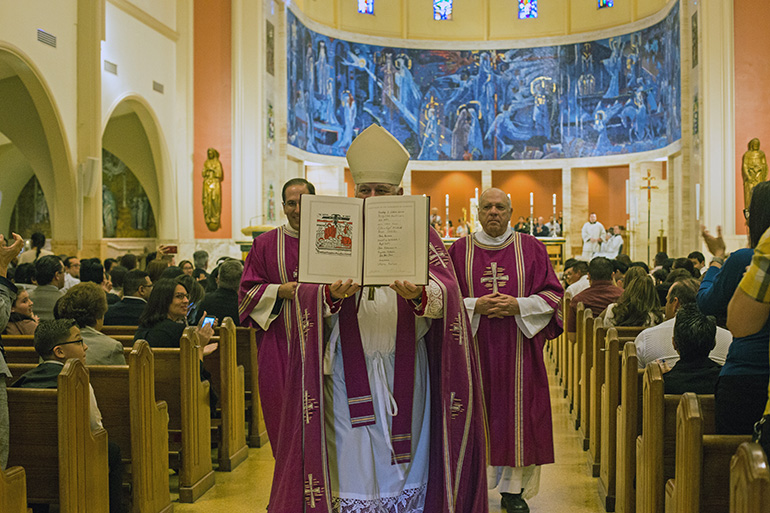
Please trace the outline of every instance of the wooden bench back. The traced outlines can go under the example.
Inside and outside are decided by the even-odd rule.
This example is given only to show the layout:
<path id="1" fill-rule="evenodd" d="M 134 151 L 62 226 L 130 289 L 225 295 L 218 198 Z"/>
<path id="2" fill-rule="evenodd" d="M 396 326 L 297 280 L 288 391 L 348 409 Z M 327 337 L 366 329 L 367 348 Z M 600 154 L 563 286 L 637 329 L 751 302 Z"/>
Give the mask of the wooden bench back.
<path id="1" fill-rule="evenodd" d="M 599 480 L 597 485 L 601 500 L 608 511 L 613 511 L 616 493 L 616 441 L 617 433 L 616 429 L 617 419 L 616 413 L 620 398 L 620 377 L 621 343 L 618 338 L 616 328 L 612 327 L 607 330 L 604 352 L 605 358 L 605 381 L 601 391 L 601 431 Z"/>
<path id="2" fill-rule="evenodd" d="M 27 513 L 27 502 L 26 475 L 24 469 L 19 466 L 15 466 L 0 471 L 0 511 L 10 513 Z"/>
<path id="3" fill-rule="evenodd" d="M 578 398 L 576 416 L 576 427 L 580 429 L 580 434 L 584 444 L 584 450 L 588 450 L 588 441 L 589 435 L 588 426 L 589 422 L 588 415 L 590 404 L 588 393 L 590 388 L 589 378 L 593 355 L 594 316 L 592 310 L 588 308 L 584 310 L 582 333 L 582 338 L 579 342 L 578 347 L 579 354 L 578 367 Z"/>
<path id="4" fill-rule="evenodd" d="M 211 424 L 209 398 L 209 382 L 200 380 L 200 362 L 197 348 L 199 341 L 195 328 L 187 327 L 180 340 L 180 348 L 153 348 L 155 368 L 155 386 L 157 398 L 167 403 L 169 416 L 169 430 L 181 430 L 181 442 L 182 464 L 179 470 L 179 493 L 181 502 L 193 502 L 214 484 L 211 456 Z"/>
<path id="5" fill-rule="evenodd" d="M 636 440 L 641 431 L 642 387 L 642 382 L 644 371 L 638 369 L 638 360 L 635 343 L 629 341 L 624 343 L 621 367 L 621 397 L 617 412 L 617 444 L 616 457 L 617 461 L 616 480 L 616 513 L 633 513 L 635 509 L 635 489 L 634 482 L 636 474 Z"/>
<path id="6" fill-rule="evenodd" d="M 21 346 L 22 347 L 33 347 L 34 341 L 34 335 L 10 335 L 4 334 L 2 340 L 3 344 L 5 348 Z"/>
<path id="7" fill-rule="evenodd" d="M 89 366 L 91 380 L 109 437 L 121 447 L 121 456 L 131 462 L 132 497 L 135 511 L 160 512 L 170 508 L 168 464 L 168 416 L 166 402 L 155 400 L 154 356 L 147 341 L 137 341 L 127 358 L 128 366 Z"/>
<path id="8" fill-rule="evenodd" d="M 642 431 L 637 440 L 637 513 L 650 513 L 663 511 L 665 506 L 665 482 L 674 476 L 676 456 L 677 409 L 682 396 L 677 395 L 664 395 L 663 378 L 659 365 L 655 362 L 648 364 L 644 372 L 642 398 Z M 715 433 L 714 409 L 714 395 L 704 395 L 699 397 L 703 425 L 707 433 Z"/>
<path id="9" fill-rule="evenodd" d="M 576 320 L 576 329 L 574 342 L 570 343 L 569 353 L 569 367 L 570 379 L 568 383 L 568 398 L 571 413 L 577 408 L 576 404 L 579 400 L 577 389 L 577 385 L 579 380 L 579 368 L 580 356 L 579 347 L 582 337 L 582 331 L 585 308 L 582 303 L 578 303 L 575 314 Z"/>
<path id="10" fill-rule="evenodd" d="M 770 513 L 770 471 L 767 458 L 761 446 L 756 443 L 742 443 L 733 456 L 730 463 L 730 513 Z"/>
<path id="11" fill-rule="evenodd" d="M 10 421 L 10 443 L 9 466 L 23 466 L 27 475 L 28 501 L 32 503 L 59 503 L 61 513 L 92 513 L 109 511 L 108 482 L 107 433 L 103 428 L 91 433 L 89 410 L 90 405 L 89 378 L 88 372 L 82 362 L 71 358 L 64 366 L 58 378 L 58 389 L 9 388 L 7 392 Z"/>
<path id="12" fill-rule="evenodd" d="M 589 386 L 590 402 L 588 415 L 589 419 L 589 452 L 588 461 L 592 468 L 592 477 L 598 477 L 600 468 L 601 444 L 601 388 L 604 383 L 605 363 L 604 345 L 606 340 L 607 327 L 602 316 L 594 319 L 594 326 L 591 369 L 589 375 Z"/>
<path id="13" fill-rule="evenodd" d="M 568 360 L 568 350 L 569 346 L 568 341 L 567 325 L 570 307 L 571 299 L 564 296 L 562 302 L 562 317 L 564 325 L 564 330 L 560 338 L 558 359 L 557 362 L 557 370 L 559 374 L 560 382 L 566 394 L 568 370 L 567 366 Z"/>
<path id="14" fill-rule="evenodd" d="M 122 336 L 129 336 L 133 337 L 135 333 L 138 328 L 137 326 L 102 326 L 101 332 L 105 334 L 114 338 L 115 335 Z"/>
<path id="15" fill-rule="evenodd" d="M 713 421 L 706 418 L 708 414 L 703 406 L 714 396 L 697 396 L 692 393 L 685 393 L 681 397 L 677 410 L 676 458 L 674 478 L 666 482 L 666 511 L 673 513 L 727 513 L 729 509 L 729 476 L 730 460 L 740 444 L 750 441 L 750 436 L 708 434 L 709 428 L 713 427 Z"/>

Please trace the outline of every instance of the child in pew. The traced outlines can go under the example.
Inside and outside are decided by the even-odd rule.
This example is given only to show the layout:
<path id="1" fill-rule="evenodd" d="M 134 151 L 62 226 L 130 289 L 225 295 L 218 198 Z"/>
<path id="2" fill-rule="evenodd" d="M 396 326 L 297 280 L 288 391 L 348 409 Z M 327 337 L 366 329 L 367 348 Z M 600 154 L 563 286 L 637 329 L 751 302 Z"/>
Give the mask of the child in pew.
<path id="1" fill-rule="evenodd" d="M 3 334 L 16 335 L 33 335 L 40 319 L 33 313 L 33 304 L 26 290 L 20 289 L 12 305 L 8 323 Z"/>
<path id="2" fill-rule="evenodd" d="M 29 388 L 58 388 L 58 376 L 69 358 L 78 358 L 85 364 L 88 347 L 83 340 L 79 327 L 73 319 L 58 319 L 51 321 L 40 321 L 34 336 L 34 347 L 44 361 L 35 368 L 27 372 L 11 385 L 12 387 Z M 119 446 L 113 442 L 108 442 L 109 486 L 110 513 L 125 513 L 127 509 L 122 496 L 123 465 Z M 90 418 L 92 431 L 103 428 L 101 417 L 93 389 L 89 383 L 90 399 Z"/>
<path id="3" fill-rule="evenodd" d="M 698 308 L 696 304 L 685 304 L 677 311 L 673 334 L 672 344 L 680 357 L 679 361 L 670 369 L 664 361 L 660 361 L 664 377 L 664 394 L 682 394 L 686 392 L 692 392 L 698 394 L 714 394 L 721 366 L 709 358 L 709 353 L 716 345 L 716 321 L 714 317 L 704 315 Z"/>

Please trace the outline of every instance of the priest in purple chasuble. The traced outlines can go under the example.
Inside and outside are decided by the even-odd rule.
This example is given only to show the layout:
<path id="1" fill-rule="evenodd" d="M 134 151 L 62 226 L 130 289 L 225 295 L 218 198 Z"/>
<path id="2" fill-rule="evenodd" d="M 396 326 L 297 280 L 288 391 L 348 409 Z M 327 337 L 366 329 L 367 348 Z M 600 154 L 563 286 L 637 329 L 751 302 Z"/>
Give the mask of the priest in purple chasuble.
<path id="1" fill-rule="evenodd" d="M 510 199 L 500 189 L 488 189 L 482 193 L 479 202 L 479 217 L 483 230 L 462 238 L 453 244 L 449 251 L 453 262 L 477 344 L 482 375 L 486 425 L 490 449 L 488 475 L 489 489 L 496 488 L 502 495 L 502 507 L 509 512 L 529 512 L 525 499 L 535 496 L 538 490 L 540 465 L 554 462 L 551 412 L 548 383 L 543 354 L 544 343 L 562 332 L 559 303 L 563 294 L 563 289 L 552 267 L 545 246 L 534 237 L 512 231 L 508 226 L 511 214 Z"/>
<path id="2" fill-rule="evenodd" d="M 293 447 L 298 447 L 300 470 L 288 477 L 297 493 L 271 497 L 269 512 L 292 512 L 487 513 L 486 468 L 479 367 L 467 317 L 453 267 L 437 231 L 430 230 L 429 284 L 423 287 L 399 280 L 387 287 L 361 287 L 350 280 L 329 285 L 299 284 L 295 301 L 290 352 L 295 350 L 301 362 L 289 385 L 299 387 L 302 400 L 292 423 L 280 426 L 291 432 Z M 347 155 L 358 197 L 403 194 L 399 185 L 410 155 L 389 132 L 372 124 L 351 145 Z"/>
<path id="3" fill-rule="evenodd" d="M 259 392 L 272 451 L 276 461 L 273 482 L 273 493 L 282 488 L 284 482 L 283 475 L 295 456 L 282 442 L 289 433 L 281 428 L 284 404 L 300 404 L 299 391 L 286 387 L 288 373 L 295 362 L 289 358 L 291 307 L 297 285 L 298 253 L 298 236 L 300 224 L 300 198 L 302 194 L 315 194 L 315 187 L 300 177 L 285 182 L 282 191 L 283 209 L 288 221 L 285 225 L 257 236 L 246 259 L 239 291 L 239 313 L 241 326 L 251 326 L 256 328 L 259 372 Z"/>

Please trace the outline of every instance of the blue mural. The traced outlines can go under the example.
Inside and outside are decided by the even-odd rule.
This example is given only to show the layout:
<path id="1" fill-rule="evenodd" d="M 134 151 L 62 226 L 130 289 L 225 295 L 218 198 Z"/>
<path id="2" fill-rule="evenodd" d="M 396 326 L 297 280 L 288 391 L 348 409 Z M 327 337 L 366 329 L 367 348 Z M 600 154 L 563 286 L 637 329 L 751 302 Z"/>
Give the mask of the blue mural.
<path id="1" fill-rule="evenodd" d="M 557 46 L 500 50 L 422 50 L 368 45 L 336 39 L 310 30 L 288 10 L 288 140 L 291 145 L 318 154 L 344 156 L 355 135 L 374 122 L 394 133 L 415 160 L 492 160 L 570 158 L 624 154 L 663 148 L 681 138 L 680 93 L 679 7 L 677 2 L 663 21 L 638 32 L 606 39 Z"/>

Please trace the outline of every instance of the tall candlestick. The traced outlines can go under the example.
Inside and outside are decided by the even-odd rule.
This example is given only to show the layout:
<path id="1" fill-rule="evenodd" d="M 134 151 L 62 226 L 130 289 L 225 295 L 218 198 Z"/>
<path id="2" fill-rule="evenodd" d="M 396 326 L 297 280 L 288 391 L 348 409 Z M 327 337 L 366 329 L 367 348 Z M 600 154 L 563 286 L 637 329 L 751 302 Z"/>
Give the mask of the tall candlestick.
<path id="1" fill-rule="evenodd" d="M 511 203 L 511 195 L 509 192 L 507 195 L 509 202 L 510 205 Z M 511 222 L 510 217 L 508 223 L 508 228 L 512 227 L 511 226 Z"/>
<path id="2" fill-rule="evenodd" d="M 533 233 L 534 217 L 534 193 L 530 191 L 530 223 L 529 221 L 530 235 L 534 234 Z"/>
<path id="3" fill-rule="evenodd" d="M 449 223 L 449 194 L 445 194 L 445 228 L 446 236 L 448 237 L 450 236 Z"/>
<path id="4" fill-rule="evenodd" d="M 556 212 L 557 202 L 557 198 L 556 194 L 553 194 L 553 212 L 554 222 L 556 219 Z"/>

